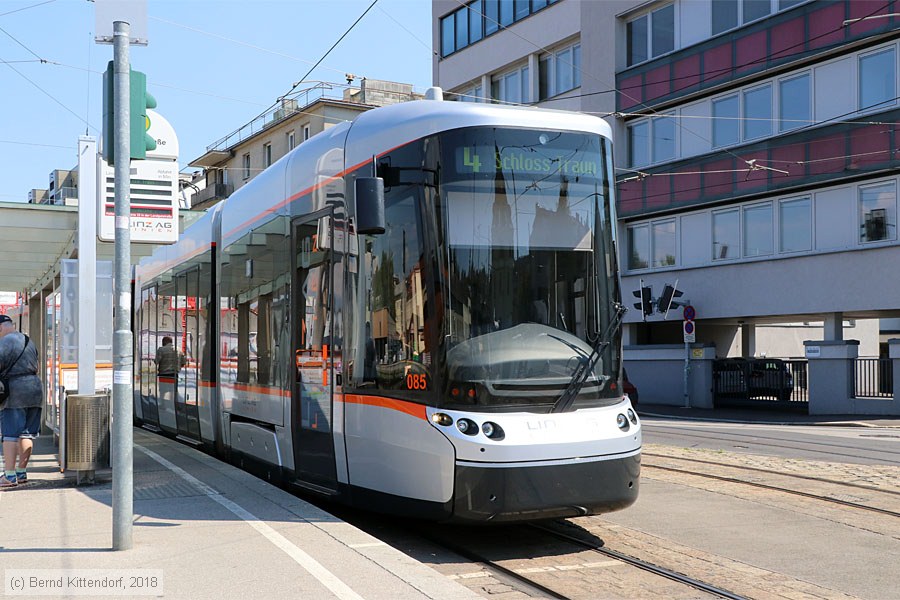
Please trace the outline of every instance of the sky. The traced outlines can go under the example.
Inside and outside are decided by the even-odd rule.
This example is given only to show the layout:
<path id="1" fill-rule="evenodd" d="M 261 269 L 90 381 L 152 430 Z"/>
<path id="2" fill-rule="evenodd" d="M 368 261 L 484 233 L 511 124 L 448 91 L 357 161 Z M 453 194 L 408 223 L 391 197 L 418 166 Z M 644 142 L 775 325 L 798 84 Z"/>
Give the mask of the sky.
<path id="1" fill-rule="evenodd" d="M 130 46 L 131 68 L 147 74 L 148 90 L 158 102 L 156 110 L 172 124 L 180 146 L 179 167 L 188 172 L 187 163 L 201 156 L 209 145 L 253 119 L 291 89 L 366 10 L 374 0 L 146 0 L 148 46 Z M 47 189 L 51 170 L 75 168 L 78 137 L 87 134 L 100 140 L 102 127 L 102 74 L 113 55 L 113 46 L 94 42 L 95 16 L 94 3 L 88 0 L 0 0 L 0 202 L 26 202 L 29 189 Z M 415 90 L 422 93 L 432 82 L 431 2 L 424 0 L 379 0 L 306 80 L 346 84 L 345 74 L 413 84 Z"/>

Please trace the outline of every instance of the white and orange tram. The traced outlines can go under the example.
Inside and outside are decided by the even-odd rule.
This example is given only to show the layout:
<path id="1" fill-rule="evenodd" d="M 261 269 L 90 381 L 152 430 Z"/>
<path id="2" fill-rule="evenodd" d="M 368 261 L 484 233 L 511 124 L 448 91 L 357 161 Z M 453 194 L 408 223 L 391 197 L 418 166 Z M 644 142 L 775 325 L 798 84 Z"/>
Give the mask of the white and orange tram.
<path id="1" fill-rule="evenodd" d="M 611 131 L 602 119 L 576 113 L 439 100 L 440 90 L 431 90 L 429 99 L 374 109 L 307 140 L 188 227 L 177 244 L 159 249 L 135 268 L 135 418 L 140 424 L 197 444 L 274 479 L 362 507 L 416 517 L 467 522 L 502 522 L 594 514 L 625 508 L 637 499 L 642 427 L 621 387 L 621 303 L 615 245 L 615 207 Z M 159 374 L 155 358 L 164 337 L 170 337 L 186 360 L 177 374 Z"/>

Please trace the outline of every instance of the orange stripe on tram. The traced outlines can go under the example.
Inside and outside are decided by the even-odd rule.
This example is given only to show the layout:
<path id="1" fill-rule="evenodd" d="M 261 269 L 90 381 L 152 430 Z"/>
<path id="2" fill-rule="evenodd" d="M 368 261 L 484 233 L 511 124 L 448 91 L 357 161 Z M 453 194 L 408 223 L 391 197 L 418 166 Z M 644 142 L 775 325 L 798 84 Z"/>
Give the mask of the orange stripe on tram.
<path id="1" fill-rule="evenodd" d="M 423 405 L 391 398 L 387 398 L 378 396 L 366 396 L 350 394 L 345 394 L 343 402 L 347 403 L 360 404 L 385 408 L 402 412 L 423 420 L 427 420 L 426 407 Z"/>

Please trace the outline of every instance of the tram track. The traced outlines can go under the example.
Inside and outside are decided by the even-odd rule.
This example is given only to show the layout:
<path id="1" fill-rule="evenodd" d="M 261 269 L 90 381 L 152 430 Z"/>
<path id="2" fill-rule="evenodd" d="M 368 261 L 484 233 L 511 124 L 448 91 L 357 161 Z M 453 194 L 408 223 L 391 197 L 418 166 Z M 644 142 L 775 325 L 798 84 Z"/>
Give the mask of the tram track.
<path id="1" fill-rule="evenodd" d="M 803 451 L 842 460 L 854 462 L 860 460 L 860 452 L 877 455 L 877 459 L 873 457 L 866 457 L 878 464 L 891 465 L 900 465 L 900 454 L 895 450 L 885 450 L 868 448 L 864 449 L 847 443 L 838 443 L 815 440 L 795 441 L 789 444 L 782 438 L 763 434 L 755 429 L 752 433 L 704 431 L 700 430 L 691 430 L 644 420 L 645 436 L 649 433 L 658 432 L 668 435 L 677 435 L 683 444 L 685 437 L 711 443 L 725 442 L 729 444 L 746 444 L 747 446 L 771 448 L 776 450 Z M 660 441 L 664 444 L 672 442 Z"/>
<path id="2" fill-rule="evenodd" d="M 669 579 L 715 596 L 732 600 L 747 600 L 745 597 L 694 578 L 626 554 L 607 548 L 603 545 L 588 541 L 553 529 L 545 525 L 532 524 L 531 527 L 547 534 L 608 557 L 636 567 L 664 578 Z"/>
<path id="3" fill-rule="evenodd" d="M 784 493 L 880 514 L 900 519 L 900 512 L 893 510 L 806 491 L 794 489 L 770 483 L 765 483 L 718 474 L 676 467 L 649 463 L 645 460 L 642 465 L 642 469 L 653 469 L 710 479 Z M 765 474 L 770 476 L 805 480 L 828 485 L 834 485 L 894 496 L 900 496 L 900 492 L 880 489 L 876 487 L 818 477 L 788 473 L 742 465 L 725 464 L 701 459 L 678 457 L 644 451 L 641 456 L 672 461 L 712 465 L 717 468 Z"/>
<path id="4" fill-rule="evenodd" d="M 506 566 L 499 560 L 490 556 L 489 548 L 479 548 L 479 538 L 464 536 L 463 541 L 452 539 L 450 534 L 439 528 L 428 532 L 417 530 L 416 534 L 434 545 L 450 551 L 493 574 L 501 581 L 512 583 L 517 590 L 531 597 L 550 598 L 561 600 L 574 600 L 586 597 L 582 590 L 580 595 L 567 592 L 566 588 L 579 589 L 576 580 L 567 586 L 565 576 L 576 571 L 573 565 L 555 567 L 548 565 L 525 568 Z M 529 524 L 511 527 L 539 534 L 540 538 L 532 539 L 522 551 L 525 555 L 540 554 L 527 548 L 545 549 L 553 545 L 547 542 L 546 537 L 552 538 L 555 543 L 554 550 L 555 554 L 576 555 L 584 552 L 600 555 L 622 565 L 626 565 L 704 593 L 711 597 L 735 600 L 746 600 L 746 597 L 698 579 L 624 553 L 606 548 L 602 540 L 591 541 L 558 530 L 559 527 L 578 527 L 565 520 L 542 524 Z M 591 591 L 591 598 L 606 597 L 608 593 L 603 579 L 596 578 L 597 588 Z M 551 581 L 563 581 L 554 587 L 537 580 L 542 573 L 545 577 L 551 573 Z M 560 541 L 570 546 L 571 550 L 563 550 L 557 545 Z M 660 591 L 662 597 L 668 595 Z"/>

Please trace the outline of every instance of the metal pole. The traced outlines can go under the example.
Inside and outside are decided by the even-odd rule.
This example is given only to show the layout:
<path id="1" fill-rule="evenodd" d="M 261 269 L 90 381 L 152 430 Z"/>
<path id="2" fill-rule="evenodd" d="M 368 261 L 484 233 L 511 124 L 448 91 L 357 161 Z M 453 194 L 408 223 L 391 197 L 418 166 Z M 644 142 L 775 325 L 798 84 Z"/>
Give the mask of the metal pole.
<path id="1" fill-rule="evenodd" d="M 690 343 L 687 341 L 684 342 L 685 348 L 684 380 L 684 408 L 690 408 L 689 385 L 690 359 Z"/>
<path id="2" fill-rule="evenodd" d="M 113 519 L 113 550 L 132 549 L 133 509 L 133 364 L 131 327 L 130 256 L 130 71 L 129 57 L 130 27 L 128 22 L 114 21 L 114 77 L 115 213 L 114 326 L 113 353 L 114 372 L 113 385 L 112 461 L 113 473 L 112 497 Z"/>

